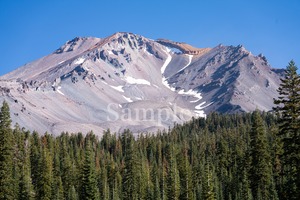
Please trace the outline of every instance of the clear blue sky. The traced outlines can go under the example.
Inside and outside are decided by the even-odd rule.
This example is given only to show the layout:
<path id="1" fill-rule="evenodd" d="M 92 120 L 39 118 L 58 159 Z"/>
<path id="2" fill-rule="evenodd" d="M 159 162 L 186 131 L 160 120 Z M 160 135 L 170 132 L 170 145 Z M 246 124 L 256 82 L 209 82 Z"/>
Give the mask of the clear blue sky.
<path id="1" fill-rule="evenodd" d="M 214 0 L 96 0 L 9 0 L 0 0 L 0 36 L 1 40 L 0 49 L 0 75 L 4 74 L 17 68 L 24 64 L 51 53 L 67 41 L 77 36 L 84 36 L 105 37 L 120 31 L 133 32 L 153 39 L 166 38 L 177 41 L 189 43 L 197 47 L 213 47 L 221 43 L 225 45 L 235 45 L 242 44 L 254 54 L 264 53 L 272 66 L 278 68 L 284 68 L 292 58 L 300 68 L 300 0 L 294 0 Z"/>

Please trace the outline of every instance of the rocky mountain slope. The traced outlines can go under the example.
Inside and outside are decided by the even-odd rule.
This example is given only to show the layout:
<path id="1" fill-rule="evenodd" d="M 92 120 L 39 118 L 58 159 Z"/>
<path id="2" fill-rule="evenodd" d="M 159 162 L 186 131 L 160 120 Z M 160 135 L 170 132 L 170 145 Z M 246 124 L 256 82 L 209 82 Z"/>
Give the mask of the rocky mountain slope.
<path id="1" fill-rule="evenodd" d="M 161 39 L 156 41 L 130 33 L 117 33 L 104 39 L 96 38 L 76 38 L 68 42 L 51 54 L 31 63 L 27 64 L 12 72 L 0 77 L 0 101 L 5 99 L 10 104 L 13 122 L 17 123 L 31 130 L 36 130 L 42 133 L 46 131 L 55 134 L 65 131 L 74 132 L 80 131 L 85 132 L 92 130 L 99 134 L 106 128 L 118 132 L 128 127 L 135 132 L 153 131 L 171 126 L 175 123 L 181 123 L 195 117 L 204 117 L 206 113 L 214 111 L 223 112 L 238 112 L 251 111 L 257 108 L 263 110 L 270 110 L 272 106 L 272 98 L 276 97 L 282 70 L 273 70 L 269 65 L 265 57 L 261 55 L 257 56 L 253 55 L 242 46 L 224 46 L 220 45 L 214 48 L 195 48 L 190 45 Z"/>

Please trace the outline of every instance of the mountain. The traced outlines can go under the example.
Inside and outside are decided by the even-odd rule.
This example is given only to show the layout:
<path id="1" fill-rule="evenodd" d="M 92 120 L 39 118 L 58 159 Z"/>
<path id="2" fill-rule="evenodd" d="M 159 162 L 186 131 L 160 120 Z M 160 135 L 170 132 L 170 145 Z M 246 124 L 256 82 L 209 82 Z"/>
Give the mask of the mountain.
<path id="1" fill-rule="evenodd" d="M 135 133 L 167 128 L 176 123 L 182 123 L 194 117 L 205 117 L 206 113 L 215 111 L 220 112 L 247 112 L 257 109 L 269 111 L 272 107 L 272 99 L 277 96 L 277 90 L 283 71 L 279 69 L 272 69 L 263 55 L 254 56 L 242 46 L 219 46 L 212 48 L 196 48 L 185 43 L 175 42 L 164 39 L 152 40 L 136 34 L 120 32 L 104 39 L 88 37 L 77 37 L 67 42 L 51 54 L 33 62 L 27 64 L 12 72 L 0 77 L 0 99 L 9 102 L 13 122 L 17 123 L 31 130 L 36 130 L 42 133 L 46 131 L 57 134 L 63 131 L 76 132 L 80 131 L 85 132 L 92 130 L 96 133 L 100 133 L 106 129 L 118 132 L 128 128 Z"/>

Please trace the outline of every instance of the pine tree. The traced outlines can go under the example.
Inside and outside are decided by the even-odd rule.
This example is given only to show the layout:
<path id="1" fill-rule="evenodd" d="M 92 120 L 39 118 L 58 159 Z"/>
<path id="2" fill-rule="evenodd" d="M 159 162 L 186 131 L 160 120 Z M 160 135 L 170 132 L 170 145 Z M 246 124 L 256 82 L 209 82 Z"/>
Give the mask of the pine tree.
<path id="1" fill-rule="evenodd" d="M 14 180 L 12 179 L 13 175 L 12 171 L 13 169 L 13 148 L 12 150 L 13 144 L 12 137 L 11 121 L 9 107 L 8 103 L 5 100 L 1 108 L 0 117 L 0 200 L 9 199 L 13 199 L 15 194 L 14 193 Z"/>
<path id="2" fill-rule="evenodd" d="M 100 177 L 99 183 L 100 187 L 99 186 L 100 190 L 100 196 L 102 200 L 108 200 L 109 198 L 109 187 L 107 175 L 107 171 L 105 167 L 102 167 L 101 172 L 99 177 Z"/>
<path id="3" fill-rule="evenodd" d="M 222 136 L 217 144 L 217 152 L 218 164 L 218 168 L 216 168 L 216 173 L 217 173 L 220 184 L 219 189 L 220 187 L 220 191 L 219 193 L 225 194 L 225 197 L 228 197 L 227 196 L 229 185 L 228 169 L 230 162 L 230 157 L 229 151 L 228 144 L 224 137 L 225 136 Z M 225 135 L 225 134 L 226 133 L 222 134 Z"/>
<path id="4" fill-rule="evenodd" d="M 122 182 L 122 196 L 124 200 L 133 200 L 137 199 L 138 192 L 137 179 L 138 168 L 137 167 L 137 157 L 136 152 L 134 146 L 134 141 L 133 136 L 129 133 L 124 132 L 122 138 L 123 142 L 125 146 L 124 146 L 125 158 L 125 164 L 123 177 Z"/>
<path id="5" fill-rule="evenodd" d="M 51 200 L 52 192 L 52 160 L 48 151 L 45 146 L 44 148 L 43 146 L 42 154 L 39 161 L 38 169 L 39 173 L 37 184 L 37 198 L 43 200 Z"/>
<path id="6" fill-rule="evenodd" d="M 62 181 L 60 174 L 60 164 L 59 160 L 58 151 L 59 148 L 56 146 L 54 154 L 53 163 L 53 173 L 52 190 L 52 195 L 51 199 L 63 200 L 64 198 L 64 193 Z M 57 146 L 57 143 L 56 144 Z"/>
<path id="7" fill-rule="evenodd" d="M 300 77 L 297 73 L 297 68 L 294 61 L 290 61 L 285 72 L 285 77 L 281 81 L 280 87 L 278 88 L 279 98 L 274 100 L 274 104 L 278 105 L 274 109 L 279 118 L 279 134 L 282 139 L 284 152 L 282 156 L 283 166 L 283 172 L 285 176 L 285 183 L 284 194 L 282 194 L 282 198 L 291 199 L 300 199 Z"/>
<path id="8" fill-rule="evenodd" d="M 154 192 L 153 196 L 153 200 L 161 200 L 161 194 L 159 181 L 157 177 L 155 177 Z"/>
<path id="9" fill-rule="evenodd" d="M 16 127 L 14 132 L 17 132 L 23 136 L 21 146 L 19 147 L 21 152 L 22 157 L 21 155 L 20 177 L 19 186 L 18 199 L 21 200 L 30 200 L 34 198 L 34 193 L 31 176 L 30 161 L 30 146 L 29 133 L 19 132 L 20 131 L 18 127 Z"/>
<path id="10" fill-rule="evenodd" d="M 118 170 L 115 174 L 115 178 L 112 191 L 112 196 L 111 194 L 112 199 L 116 200 L 120 200 L 121 198 L 121 193 L 122 189 L 121 185 L 122 183 L 122 179 L 121 175 L 119 171 Z"/>
<path id="11" fill-rule="evenodd" d="M 167 156 L 169 163 L 167 173 L 167 199 L 170 200 L 177 200 L 179 199 L 180 191 L 180 180 L 178 168 L 176 158 L 175 152 L 175 148 L 171 145 L 169 147 L 168 145 Z"/>
<path id="12" fill-rule="evenodd" d="M 67 145 L 68 135 L 66 134 L 62 134 L 60 138 L 60 147 L 59 145 L 60 151 L 60 174 L 63 185 L 64 193 L 65 198 L 66 197 L 68 197 L 72 187 L 72 184 L 74 184 L 73 175 L 74 177 L 74 171 L 72 171 L 71 164 L 70 152 L 68 152 L 68 143 Z"/>
<path id="13" fill-rule="evenodd" d="M 214 185 L 213 174 L 209 163 L 207 163 L 205 169 L 205 175 L 203 183 L 203 199 L 206 200 L 216 200 L 216 197 Z"/>
<path id="14" fill-rule="evenodd" d="M 62 200 L 66 199 L 64 198 L 64 194 L 62 181 L 60 176 L 56 176 L 55 178 L 54 176 L 54 180 L 52 186 L 52 195 L 51 199 Z"/>
<path id="15" fill-rule="evenodd" d="M 252 192 L 254 199 L 258 199 L 258 194 L 260 194 L 261 198 L 266 199 L 270 199 L 271 197 L 270 193 L 270 189 L 272 177 L 272 171 L 271 158 L 269 152 L 269 147 L 267 141 L 265 128 L 261 117 L 259 111 L 255 111 L 253 114 L 253 119 L 251 132 L 250 139 L 251 137 L 250 146 L 250 153 L 251 159 L 250 174 L 251 186 Z"/>
<path id="16" fill-rule="evenodd" d="M 95 173 L 94 158 L 91 145 L 89 139 L 87 139 L 87 143 L 86 147 L 85 152 L 84 162 L 82 170 L 82 189 L 81 198 L 79 199 L 88 200 L 93 200 L 97 199 L 98 192 L 97 185 L 96 177 Z"/>
<path id="17" fill-rule="evenodd" d="M 184 200 L 188 200 L 193 199 L 193 195 L 192 190 L 193 192 L 192 179 L 192 170 L 190 166 L 188 154 L 187 144 L 185 142 L 184 148 L 178 160 L 179 160 L 179 166 L 180 184 L 180 189 L 181 187 L 180 194 L 180 199 Z"/>
<path id="18" fill-rule="evenodd" d="M 16 124 L 14 129 L 13 130 L 13 139 L 14 143 L 13 148 L 13 177 L 12 177 L 14 181 L 13 186 L 14 184 L 14 189 L 15 199 L 19 198 L 19 194 L 21 190 L 20 185 L 21 177 L 22 165 L 25 163 L 23 162 L 24 156 L 23 154 L 24 150 L 24 146 L 23 141 L 24 143 L 24 137 L 22 133 L 18 124 Z"/>
<path id="19" fill-rule="evenodd" d="M 142 157 L 141 161 L 143 161 L 139 164 L 138 184 L 139 182 L 138 186 L 139 194 L 138 193 L 139 199 L 152 199 L 153 193 L 153 186 L 150 175 L 150 171 L 148 162 L 144 159 Z"/>
<path id="20" fill-rule="evenodd" d="M 35 130 L 31 135 L 30 140 L 30 161 L 31 177 L 34 190 L 37 194 L 39 188 L 38 184 L 40 172 L 39 168 L 41 156 L 41 148 L 42 150 L 40 139 L 38 134 Z"/>
<path id="21" fill-rule="evenodd" d="M 253 199 L 250 187 L 250 184 L 248 176 L 246 169 L 245 168 L 242 172 L 241 188 L 241 192 L 239 200 L 240 199 L 247 200 L 251 200 Z"/>
<path id="22" fill-rule="evenodd" d="M 71 186 L 70 191 L 69 189 L 68 197 L 65 199 L 72 200 L 78 200 L 79 199 L 78 196 L 77 192 L 74 186 Z"/>

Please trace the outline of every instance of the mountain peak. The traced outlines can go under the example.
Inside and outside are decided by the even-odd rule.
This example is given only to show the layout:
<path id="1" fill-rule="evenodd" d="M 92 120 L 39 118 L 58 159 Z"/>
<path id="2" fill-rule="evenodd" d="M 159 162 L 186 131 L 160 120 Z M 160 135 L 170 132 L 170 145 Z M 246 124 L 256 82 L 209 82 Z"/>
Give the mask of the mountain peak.
<path id="1" fill-rule="evenodd" d="M 89 131 L 102 132 L 101 130 L 109 128 L 117 132 L 130 128 L 134 132 L 148 131 L 166 128 L 176 123 L 182 123 L 194 117 L 204 117 L 206 113 L 215 111 L 222 112 L 245 112 L 257 109 L 268 110 L 272 109 L 272 100 L 277 94 L 276 90 L 280 82 L 281 70 L 271 70 L 264 55 L 254 56 L 242 46 L 224 46 L 220 45 L 214 48 L 197 48 L 183 42 L 176 42 L 165 39 L 152 40 L 136 34 L 125 32 L 118 32 L 106 38 L 77 37 L 67 42 L 53 53 L 33 62 L 29 63 L 18 69 L 1 77 L 0 82 L 0 100 L 6 100 L 11 103 L 12 117 L 13 121 L 31 130 L 46 131 L 57 134 L 63 131 Z"/>
<path id="2" fill-rule="evenodd" d="M 133 32 L 117 32 L 113 34 L 109 37 L 127 37 L 131 35 L 132 36 L 140 36 L 140 35 L 132 33 Z"/>
<path id="3" fill-rule="evenodd" d="M 85 42 L 90 39 L 91 40 L 95 39 L 96 38 L 88 37 L 76 37 L 71 40 L 67 41 L 64 45 L 57 49 L 54 53 L 59 54 L 65 52 L 70 52 L 79 48 L 81 44 Z"/>

